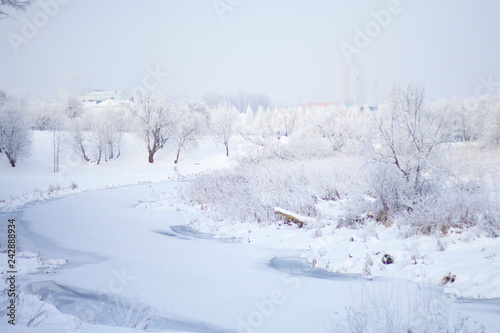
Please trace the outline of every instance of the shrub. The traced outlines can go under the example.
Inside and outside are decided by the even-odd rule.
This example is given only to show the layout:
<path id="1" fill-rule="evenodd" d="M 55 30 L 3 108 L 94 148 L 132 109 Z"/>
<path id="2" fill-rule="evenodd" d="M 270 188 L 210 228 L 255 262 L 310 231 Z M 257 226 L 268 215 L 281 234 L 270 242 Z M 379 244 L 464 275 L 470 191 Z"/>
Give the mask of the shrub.
<path id="1" fill-rule="evenodd" d="M 439 332 L 454 332 L 459 333 L 485 332 L 485 327 L 481 324 L 471 320 L 468 316 L 452 311 L 451 301 L 443 296 L 435 294 L 431 291 L 425 289 L 417 292 L 412 302 L 407 304 L 402 303 L 401 297 L 379 292 L 365 291 L 360 303 L 346 308 L 346 318 L 330 330 L 333 332 L 406 332 L 410 333 Z"/>
<path id="2" fill-rule="evenodd" d="M 212 217 L 217 220 L 227 220 L 233 222 L 257 222 L 262 223 L 275 221 L 274 207 L 279 207 L 301 215 L 320 218 L 321 214 L 316 205 L 319 201 L 345 199 L 349 197 L 358 179 L 353 173 L 358 169 L 354 164 L 351 168 L 336 168 L 333 159 L 319 160 L 303 160 L 299 162 L 272 159 L 257 163 L 244 163 L 232 169 L 214 171 L 200 176 L 181 190 L 183 197 L 192 203 L 209 206 Z"/>
<path id="3" fill-rule="evenodd" d="M 500 235 L 500 206 L 494 192 L 490 190 L 485 182 L 479 181 L 457 181 L 450 186 L 438 189 L 428 194 L 419 196 L 413 203 L 410 209 L 398 213 L 395 217 L 395 221 L 401 229 L 403 236 L 408 236 L 416 234 L 446 234 L 450 228 L 459 228 L 463 229 L 473 227 L 478 227 L 485 231 L 488 236 L 497 237 Z"/>

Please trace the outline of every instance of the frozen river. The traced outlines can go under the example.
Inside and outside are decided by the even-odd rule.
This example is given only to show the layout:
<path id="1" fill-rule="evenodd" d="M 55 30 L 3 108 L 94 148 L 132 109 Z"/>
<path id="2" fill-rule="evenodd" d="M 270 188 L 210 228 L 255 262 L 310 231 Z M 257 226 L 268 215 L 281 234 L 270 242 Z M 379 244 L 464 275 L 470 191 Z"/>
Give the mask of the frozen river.
<path id="1" fill-rule="evenodd" d="M 174 194 L 178 182 L 165 182 L 154 184 L 144 184 L 76 194 L 27 208 L 16 216 L 21 245 L 47 259 L 69 259 L 68 264 L 58 268 L 55 274 L 33 274 L 21 276 L 20 288 L 37 294 L 53 304 L 61 311 L 98 324 L 130 326 L 150 317 L 149 329 L 186 332 L 335 332 L 339 323 L 346 324 L 346 307 L 387 307 L 388 311 L 412 312 L 413 299 L 426 297 L 437 292 L 414 284 L 388 279 L 368 281 L 354 275 L 337 275 L 310 268 L 298 258 L 300 251 L 272 250 L 235 240 L 223 240 L 192 231 L 186 226 L 189 221 L 186 214 L 176 210 Z M 500 318 L 500 307 L 496 301 L 490 304 L 454 302 L 448 309 L 451 313 L 460 311 L 484 323 L 489 331 L 495 329 L 495 319 Z M 141 201 L 154 201 L 158 195 L 167 196 L 172 195 L 172 205 L 158 209 L 141 209 L 136 206 Z"/>

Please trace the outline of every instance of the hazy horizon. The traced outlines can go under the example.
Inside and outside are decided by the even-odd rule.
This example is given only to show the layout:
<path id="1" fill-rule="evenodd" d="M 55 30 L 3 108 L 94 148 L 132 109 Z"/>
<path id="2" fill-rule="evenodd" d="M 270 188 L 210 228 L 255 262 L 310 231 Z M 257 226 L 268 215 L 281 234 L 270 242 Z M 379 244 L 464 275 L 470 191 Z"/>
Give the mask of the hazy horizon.
<path id="1" fill-rule="evenodd" d="M 148 85 L 153 89 L 193 95 L 208 91 L 259 92 L 267 94 L 273 104 L 300 104 L 310 102 L 335 102 L 340 100 L 337 76 L 341 66 L 349 59 L 359 72 L 359 98 L 361 104 L 374 104 L 381 101 L 391 83 L 424 82 L 429 99 L 475 96 L 500 88 L 500 44 L 495 39 L 500 27 L 497 16 L 500 11 L 500 3 L 485 0 L 475 1 L 373 1 L 369 5 L 362 1 L 290 0 L 143 1 L 117 0 L 46 0 L 35 2 L 26 13 L 13 13 L 14 18 L 0 20 L 0 88 L 13 93 L 40 96 L 50 95 L 61 89 L 77 94 L 96 89 L 133 91 L 134 87 Z"/>

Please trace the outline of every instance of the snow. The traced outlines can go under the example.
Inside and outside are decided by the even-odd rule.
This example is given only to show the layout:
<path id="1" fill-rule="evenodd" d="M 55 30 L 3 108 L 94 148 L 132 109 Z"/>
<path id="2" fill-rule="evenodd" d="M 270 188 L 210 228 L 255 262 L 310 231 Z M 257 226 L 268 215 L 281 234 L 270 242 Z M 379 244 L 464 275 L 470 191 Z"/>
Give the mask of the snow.
<path id="1" fill-rule="evenodd" d="M 374 322 L 384 311 L 422 314 L 417 320 L 428 321 L 432 302 L 438 302 L 451 311 L 439 315 L 453 323 L 460 322 L 459 311 L 485 325 L 487 333 L 497 331 L 500 291 L 500 238 L 486 238 L 480 231 L 452 230 L 438 240 L 435 235 L 400 238 L 398 229 L 370 222 L 362 229 L 338 228 L 336 223 L 327 223 L 276 207 L 279 211 L 307 222 L 303 229 L 295 225 L 222 222 L 208 219 L 206 213 L 178 198 L 178 188 L 198 174 L 234 164 L 235 159 L 225 157 L 225 147 L 206 141 L 197 149 L 184 152 L 177 167 L 172 166 L 176 151 L 172 146 L 159 152 L 153 165 L 148 164 L 146 148 L 131 134 L 125 134 L 121 158 L 98 165 L 81 162 L 67 147 L 58 174 L 53 174 L 48 133 L 35 132 L 33 154 L 15 168 L 10 167 L 4 156 L 0 157 L 0 219 L 15 218 L 20 249 L 17 253 L 18 279 L 22 302 L 16 327 L 7 324 L 4 317 L 0 323 L 0 330 L 7 332 L 136 332 L 131 328 L 114 326 L 113 317 L 119 315 L 116 303 L 123 304 L 122 314 L 129 315 L 128 308 L 142 304 L 154 309 L 159 323 L 152 330 L 195 332 L 244 331 L 267 332 L 333 332 L 351 324 L 346 317 L 346 308 L 364 309 L 362 314 Z M 318 204 L 319 209 L 333 216 L 340 214 L 338 203 L 325 201 Z M 45 313 L 36 327 L 26 328 L 26 322 L 42 306 Z M 0 268 L 3 276 L 6 272 L 7 254 L 0 251 Z M 381 260 L 386 253 L 394 257 L 394 264 L 384 265 Z M 450 273 L 456 276 L 455 282 L 442 284 L 443 278 Z M 400 325 L 410 320 L 402 315 Z M 490 305 L 480 299 L 492 299 Z"/>
<path id="2" fill-rule="evenodd" d="M 53 174 L 52 157 L 49 132 L 34 131 L 33 146 L 33 154 L 23 160 L 14 168 L 10 167 L 4 155 L 0 155 L 0 166 L 2 171 L 0 177 L 0 211 L 14 211 L 25 204 L 40 202 L 70 194 L 120 186 L 185 178 L 191 175 L 215 168 L 219 168 L 229 165 L 229 161 L 221 154 L 216 154 L 215 151 L 224 151 L 223 147 L 210 143 L 206 143 L 202 150 L 186 150 L 181 156 L 182 168 L 177 168 L 172 164 L 174 147 L 168 147 L 157 154 L 158 161 L 153 164 L 147 163 L 147 152 L 145 146 L 132 133 L 125 133 L 123 140 L 123 148 L 121 157 L 117 160 L 111 160 L 98 166 L 93 163 L 85 163 L 67 144 L 61 156 L 60 173 Z"/>
<path id="3" fill-rule="evenodd" d="M 435 236 L 416 236 L 406 239 L 399 238 L 397 228 L 378 225 L 371 226 L 371 230 L 338 229 L 334 226 L 327 226 L 316 229 L 299 229 L 293 226 L 261 226 L 249 223 L 238 225 L 229 224 L 212 227 L 208 224 L 193 223 L 192 226 L 198 230 L 214 233 L 220 237 L 231 238 L 240 238 L 249 243 L 255 243 L 270 248 L 303 250 L 301 256 L 316 267 L 335 273 L 350 273 L 363 274 L 368 256 L 373 262 L 370 268 L 369 278 L 378 277 L 390 277 L 404 279 L 419 283 L 428 283 L 439 286 L 446 275 L 450 273 L 457 275 L 456 281 L 443 286 L 443 292 L 454 297 L 469 298 L 500 298 L 500 239 L 489 238 L 479 235 L 477 237 L 465 236 L 458 230 L 452 230 L 449 236 L 441 237 L 445 250 L 440 252 Z M 396 258 L 393 265 L 384 265 L 381 260 L 386 253 Z"/>

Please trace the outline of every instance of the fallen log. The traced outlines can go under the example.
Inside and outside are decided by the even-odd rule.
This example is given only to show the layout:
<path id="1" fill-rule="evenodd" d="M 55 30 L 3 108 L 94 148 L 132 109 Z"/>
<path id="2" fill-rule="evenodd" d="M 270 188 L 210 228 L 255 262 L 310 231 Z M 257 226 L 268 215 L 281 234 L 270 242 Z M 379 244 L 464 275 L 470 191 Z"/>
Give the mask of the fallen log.
<path id="1" fill-rule="evenodd" d="M 279 215 L 285 218 L 285 224 L 291 225 L 293 223 L 297 224 L 299 228 L 302 228 L 306 223 L 306 222 L 297 217 L 297 215 L 287 211 L 277 208 L 274 209 L 276 215 Z"/>

